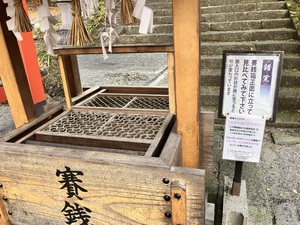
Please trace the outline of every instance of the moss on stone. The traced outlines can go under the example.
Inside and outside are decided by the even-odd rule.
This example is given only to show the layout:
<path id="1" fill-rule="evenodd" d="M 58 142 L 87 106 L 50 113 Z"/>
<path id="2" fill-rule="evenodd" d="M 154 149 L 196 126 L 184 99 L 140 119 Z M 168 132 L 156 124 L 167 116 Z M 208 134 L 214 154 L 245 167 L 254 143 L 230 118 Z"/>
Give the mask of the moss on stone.
<path id="1" fill-rule="evenodd" d="M 300 30 L 300 0 L 285 0 L 289 11 L 290 11 L 290 15 L 293 20 L 295 27 L 299 32 Z"/>

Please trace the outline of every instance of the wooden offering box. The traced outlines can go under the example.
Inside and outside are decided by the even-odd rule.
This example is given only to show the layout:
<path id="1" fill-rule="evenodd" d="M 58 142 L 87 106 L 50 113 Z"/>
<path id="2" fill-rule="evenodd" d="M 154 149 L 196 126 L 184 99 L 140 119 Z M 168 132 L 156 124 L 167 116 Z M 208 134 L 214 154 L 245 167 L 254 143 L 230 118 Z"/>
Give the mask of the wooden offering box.
<path id="1" fill-rule="evenodd" d="M 68 224 L 103 225 L 147 224 L 156 225 L 162 224 L 191 225 L 204 224 L 205 175 L 203 170 L 182 168 L 181 163 L 186 167 L 198 168 L 200 164 L 201 146 L 199 117 L 200 113 L 200 64 L 200 0 L 191 0 L 188 5 L 179 0 L 172 0 L 174 45 L 168 46 L 120 46 L 113 49 L 113 53 L 136 53 L 167 52 L 169 89 L 133 88 L 90 88 L 84 91 L 81 85 L 77 59 L 77 54 L 95 54 L 102 53 L 102 47 L 70 48 L 54 50 L 58 58 L 65 95 L 67 109 L 59 105 L 37 118 L 26 80 L 26 75 L 16 41 L 11 32 L 6 29 L 7 16 L 5 12 L 1 13 L 0 40 L 4 56 L 3 67 L 6 72 L 7 94 L 16 124 L 19 128 L 0 139 L 0 225 L 57 225 Z M 169 98 L 169 112 L 176 113 L 177 127 L 174 115 L 165 110 L 165 100 Z"/>
<path id="2" fill-rule="evenodd" d="M 181 168 L 181 136 L 175 133 L 176 122 L 174 115 L 168 112 L 168 97 L 163 89 L 158 89 L 141 93 L 141 89 L 132 88 L 131 92 L 113 87 L 98 87 L 88 89 L 74 100 L 74 105 L 72 109 L 66 109 L 61 105 L 50 110 L 32 122 L 22 126 L 2 138 L 0 144 L 1 163 L 0 188 L 0 221 L 4 224 L 29 225 L 58 224 L 92 224 L 96 225 L 107 224 L 204 224 L 204 195 L 205 191 L 204 170 Z"/>

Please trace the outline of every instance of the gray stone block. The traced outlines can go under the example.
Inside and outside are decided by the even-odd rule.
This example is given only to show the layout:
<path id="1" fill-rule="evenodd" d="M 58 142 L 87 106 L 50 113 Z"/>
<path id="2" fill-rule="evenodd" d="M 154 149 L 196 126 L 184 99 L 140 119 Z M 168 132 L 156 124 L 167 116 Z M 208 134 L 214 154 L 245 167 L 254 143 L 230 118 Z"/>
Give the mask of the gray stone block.
<path id="1" fill-rule="evenodd" d="M 242 179 L 241 185 L 240 196 L 234 196 L 231 194 L 232 186 L 232 180 L 230 180 L 226 175 L 224 178 L 224 188 L 223 209 L 223 214 L 222 225 L 247 225 L 248 217 L 247 195 L 246 190 L 246 182 Z"/>

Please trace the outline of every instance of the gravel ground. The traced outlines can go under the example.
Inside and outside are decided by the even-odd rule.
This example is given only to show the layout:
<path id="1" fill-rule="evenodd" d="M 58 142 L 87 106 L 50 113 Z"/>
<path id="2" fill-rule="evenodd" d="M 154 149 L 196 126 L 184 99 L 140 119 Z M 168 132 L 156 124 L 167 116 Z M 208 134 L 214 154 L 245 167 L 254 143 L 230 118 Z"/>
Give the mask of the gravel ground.
<path id="1" fill-rule="evenodd" d="M 10 109 L 7 104 L 1 104 L 0 102 L 0 137 L 5 134 L 13 130 L 15 127 L 10 110 Z"/>
<path id="2" fill-rule="evenodd" d="M 288 142 L 281 144 L 274 144 L 271 133 L 276 131 L 271 129 L 265 140 L 260 164 L 262 169 L 263 180 L 267 193 L 270 207 L 274 217 L 274 224 L 283 225 L 300 225 L 300 173 L 299 175 L 300 167 L 299 161 L 300 159 L 300 144 L 288 144 Z M 280 129 L 276 129 L 285 132 L 300 133 L 300 130 Z"/>
<path id="3" fill-rule="evenodd" d="M 107 60 L 103 60 L 102 55 L 78 55 L 79 71 L 81 75 L 81 81 L 83 86 L 107 85 L 124 86 L 154 86 L 158 85 L 157 79 L 159 79 L 161 74 L 166 78 L 167 68 L 167 53 L 135 53 L 131 54 L 109 54 L 109 58 Z"/>

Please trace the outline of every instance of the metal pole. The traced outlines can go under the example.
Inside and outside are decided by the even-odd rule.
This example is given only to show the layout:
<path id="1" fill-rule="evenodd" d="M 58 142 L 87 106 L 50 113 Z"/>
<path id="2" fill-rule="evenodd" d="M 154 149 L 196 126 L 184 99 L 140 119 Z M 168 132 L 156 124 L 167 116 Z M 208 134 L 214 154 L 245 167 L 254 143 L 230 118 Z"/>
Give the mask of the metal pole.
<path id="1" fill-rule="evenodd" d="M 240 196 L 241 182 L 241 178 L 242 172 L 243 162 L 239 161 L 237 161 L 235 167 L 235 171 L 233 180 L 232 191 L 232 195 L 239 196 Z"/>

